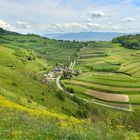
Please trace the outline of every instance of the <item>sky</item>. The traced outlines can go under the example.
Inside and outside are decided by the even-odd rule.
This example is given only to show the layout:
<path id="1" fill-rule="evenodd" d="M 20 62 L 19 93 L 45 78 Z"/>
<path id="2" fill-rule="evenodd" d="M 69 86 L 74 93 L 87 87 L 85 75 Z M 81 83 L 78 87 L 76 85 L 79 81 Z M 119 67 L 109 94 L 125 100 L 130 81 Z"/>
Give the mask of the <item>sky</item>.
<path id="1" fill-rule="evenodd" d="M 81 32 L 90 32 L 94 31 L 113 32 L 130 32 L 128 33 L 136 32 L 140 32 L 140 0 L 0 0 L 0 27 L 5 29 L 23 33 L 46 33 Z"/>

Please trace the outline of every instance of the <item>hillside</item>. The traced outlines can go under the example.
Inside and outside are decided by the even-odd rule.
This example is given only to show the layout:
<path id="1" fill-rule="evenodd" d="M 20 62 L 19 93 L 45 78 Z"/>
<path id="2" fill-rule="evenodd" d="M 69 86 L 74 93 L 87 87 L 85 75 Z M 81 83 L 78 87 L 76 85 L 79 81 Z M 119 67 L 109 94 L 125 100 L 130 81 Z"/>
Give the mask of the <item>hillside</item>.
<path id="1" fill-rule="evenodd" d="M 113 39 L 112 42 L 115 43 L 119 43 L 123 46 L 127 48 L 134 49 L 140 49 L 140 34 L 136 34 L 138 35 L 133 35 L 121 36 Z"/>
<path id="2" fill-rule="evenodd" d="M 0 35 L 20 35 L 20 34 L 15 32 L 4 30 L 4 29 L 0 27 Z"/>
<path id="3" fill-rule="evenodd" d="M 59 140 L 63 139 L 78 140 L 95 140 L 107 139 L 112 140 L 125 139 L 136 140 L 140 138 L 140 131 L 139 127 L 140 123 L 139 119 L 140 111 L 137 105 L 132 112 L 122 111 L 106 107 L 100 106 L 90 102 L 85 102 L 74 96 L 71 97 L 56 87 L 55 80 L 48 83 L 42 83 L 42 75 L 51 71 L 58 65 L 62 66 L 70 64 L 71 56 L 75 57 L 77 53 L 81 55 L 83 49 L 85 56 L 85 51 L 83 48 L 89 49 L 86 43 L 79 42 L 59 41 L 41 37 L 36 35 L 20 35 L 16 33 L 8 32 L 4 30 L 5 34 L 1 33 L 0 36 L 0 140 L 40 140 Z M 114 71 L 120 67 L 113 64 L 118 62 L 107 63 L 104 71 Z M 73 69 L 79 69 L 78 66 L 85 70 L 91 69 L 90 66 L 78 65 Z M 104 64 L 99 67 L 98 64 L 94 70 L 95 71 L 101 68 Z M 77 89 L 83 91 L 84 85 Z M 111 51 L 121 50 L 120 46 L 118 48 Z M 133 81 L 127 81 L 131 85 Z M 122 84 L 117 81 L 116 85 Z M 76 77 L 76 80 L 82 77 Z M 81 93 L 80 97 L 84 97 Z M 94 45 L 91 41 L 91 46 Z M 123 49 L 124 53 L 127 50 Z M 98 74 L 96 79 L 99 79 Z M 79 57 L 78 62 L 81 61 Z M 100 81 L 104 83 L 104 80 Z M 89 50 L 87 50 L 88 54 Z M 135 89 L 135 85 L 133 85 Z"/>

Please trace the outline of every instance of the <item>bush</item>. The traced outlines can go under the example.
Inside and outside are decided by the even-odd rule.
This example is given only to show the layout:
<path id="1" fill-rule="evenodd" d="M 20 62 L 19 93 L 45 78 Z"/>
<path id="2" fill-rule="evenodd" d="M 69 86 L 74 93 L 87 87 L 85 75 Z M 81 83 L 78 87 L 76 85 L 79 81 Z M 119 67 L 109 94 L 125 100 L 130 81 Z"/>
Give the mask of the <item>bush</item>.
<path id="1" fill-rule="evenodd" d="M 27 101 L 28 103 L 32 103 L 32 101 L 28 100 Z"/>
<path id="2" fill-rule="evenodd" d="M 27 61 L 34 60 L 36 59 L 36 55 L 35 54 L 32 50 L 28 50 L 26 51 L 21 49 L 17 49 L 17 51 L 16 49 L 14 55 L 18 56 L 21 60 L 24 59 L 29 60 Z"/>
<path id="3" fill-rule="evenodd" d="M 18 43 L 25 43 L 27 41 L 25 40 L 17 40 Z"/>
<path id="4" fill-rule="evenodd" d="M 71 93 L 74 93 L 74 89 L 71 87 L 69 87 L 71 88 L 67 87 L 67 91 Z"/>
<path id="5" fill-rule="evenodd" d="M 30 98 L 33 99 L 33 97 L 34 96 L 30 95 Z"/>
<path id="6" fill-rule="evenodd" d="M 75 115 L 78 117 L 85 118 L 89 117 L 88 116 L 88 114 L 87 110 L 82 109 L 84 108 L 79 108 Z"/>
<path id="7" fill-rule="evenodd" d="M 64 92 L 60 91 L 58 91 L 56 95 L 57 98 L 63 101 L 65 101 L 66 96 Z"/>
<path id="8" fill-rule="evenodd" d="M 12 82 L 11 85 L 15 87 L 17 87 L 17 84 L 14 82 Z"/>
<path id="9" fill-rule="evenodd" d="M 36 43 L 38 41 L 36 40 L 33 39 L 29 40 L 29 42 Z"/>

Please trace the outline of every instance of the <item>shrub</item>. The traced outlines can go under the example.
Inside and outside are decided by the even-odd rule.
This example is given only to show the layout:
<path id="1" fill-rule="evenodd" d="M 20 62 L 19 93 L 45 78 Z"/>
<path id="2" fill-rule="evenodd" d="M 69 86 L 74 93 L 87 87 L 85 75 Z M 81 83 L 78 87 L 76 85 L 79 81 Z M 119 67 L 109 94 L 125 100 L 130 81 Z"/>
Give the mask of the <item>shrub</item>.
<path id="1" fill-rule="evenodd" d="M 79 108 L 75 115 L 78 117 L 85 118 L 89 117 L 88 116 L 87 114 L 88 114 L 87 110 L 82 109 L 84 108 Z"/>
<path id="2" fill-rule="evenodd" d="M 12 82 L 11 85 L 15 87 L 17 87 L 17 84 L 14 82 Z"/>
<path id="3" fill-rule="evenodd" d="M 28 100 L 27 101 L 28 103 L 32 103 L 32 101 Z"/>
<path id="4" fill-rule="evenodd" d="M 71 93 L 74 93 L 74 89 L 71 87 L 69 87 L 71 88 L 67 87 L 67 91 Z"/>
<path id="5" fill-rule="evenodd" d="M 17 40 L 18 43 L 25 43 L 27 41 L 25 40 Z"/>
<path id="6" fill-rule="evenodd" d="M 32 60 L 32 56 L 28 56 L 27 59 L 27 60 L 31 61 L 29 60 Z"/>
<path id="7" fill-rule="evenodd" d="M 34 96 L 30 95 L 30 98 L 33 99 L 33 97 Z"/>
<path id="8" fill-rule="evenodd" d="M 32 39 L 28 41 L 31 42 L 36 43 L 38 41 L 36 40 Z"/>
<path id="9" fill-rule="evenodd" d="M 56 95 L 57 98 L 63 101 L 65 101 L 66 96 L 65 98 L 66 95 L 61 91 L 58 91 Z"/>

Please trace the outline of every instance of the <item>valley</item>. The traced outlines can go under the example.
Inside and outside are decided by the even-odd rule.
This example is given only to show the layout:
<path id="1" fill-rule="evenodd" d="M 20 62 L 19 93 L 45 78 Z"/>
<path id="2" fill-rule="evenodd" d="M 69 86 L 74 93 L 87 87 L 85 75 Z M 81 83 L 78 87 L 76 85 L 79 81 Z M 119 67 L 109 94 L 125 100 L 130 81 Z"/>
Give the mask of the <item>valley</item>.
<path id="1" fill-rule="evenodd" d="M 39 35 L 24 35 L 11 32 L 1 29 L 0 32 L 0 140 L 7 140 L 9 139 L 16 140 L 52 139 L 56 140 L 65 139 L 79 140 L 96 139 L 110 139 L 119 139 L 139 139 L 139 127 L 140 123 L 139 119 L 140 111 L 139 107 L 140 101 L 139 91 L 140 93 L 139 56 L 139 50 L 125 48 L 118 43 L 106 42 L 97 42 L 93 41 L 85 42 L 71 41 L 55 40 L 38 36 Z"/>

